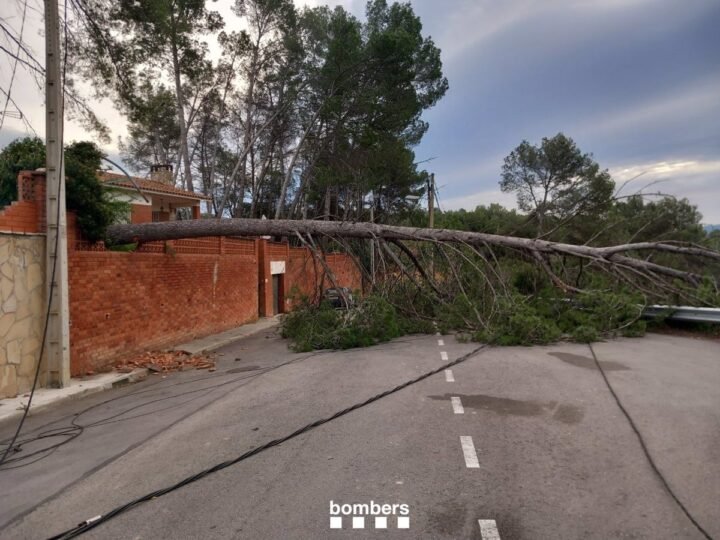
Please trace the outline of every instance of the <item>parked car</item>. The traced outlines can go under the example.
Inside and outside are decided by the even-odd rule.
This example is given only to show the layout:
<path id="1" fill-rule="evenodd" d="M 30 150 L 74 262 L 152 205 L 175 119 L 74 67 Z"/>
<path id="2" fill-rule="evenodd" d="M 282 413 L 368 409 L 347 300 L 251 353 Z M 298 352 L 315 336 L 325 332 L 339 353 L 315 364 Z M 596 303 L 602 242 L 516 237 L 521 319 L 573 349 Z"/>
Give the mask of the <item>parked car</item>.
<path id="1" fill-rule="evenodd" d="M 354 301 L 351 290 L 346 287 L 341 287 L 337 288 L 328 288 L 324 293 L 324 300 L 328 302 L 334 309 L 342 309 L 352 307 L 354 306 Z M 344 302 L 347 301 L 347 304 Z"/>

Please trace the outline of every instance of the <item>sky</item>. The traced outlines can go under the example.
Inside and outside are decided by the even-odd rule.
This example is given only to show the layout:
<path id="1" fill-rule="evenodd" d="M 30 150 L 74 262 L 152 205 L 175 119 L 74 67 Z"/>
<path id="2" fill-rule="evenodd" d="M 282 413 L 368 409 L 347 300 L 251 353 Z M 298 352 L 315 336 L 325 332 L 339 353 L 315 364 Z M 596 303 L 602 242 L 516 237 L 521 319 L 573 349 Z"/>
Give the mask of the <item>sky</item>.
<path id="1" fill-rule="evenodd" d="M 423 30 L 438 45 L 450 88 L 445 97 L 423 116 L 431 128 L 415 151 L 417 161 L 431 160 L 421 165 L 436 175 L 442 209 L 470 208 L 495 202 L 514 207 L 514 196 L 500 192 L 498 185 L 504 157 L 525 139 L 534 144 L 561 131 L 574 139 L 582 151 L 592 153 L 602 168 L 608 168 L 619 187 L 630 178 L 639 177 L 625 186 L 622 194 L 659 191 L 688 199 L 700 209 L 706 223 L 720 223 L 720 0 L 415 0 L 411 3 L 423 23 Z M 18 72 L 12 94 L 36 131 L 42 133 L 44 118 L 42 97 L 31 77 Z M 30 0 L 25 32 L 38 57 L 42 60 L 41 0 Z M 105 101 L 96 110 L 113 128 L 113 143 L 103 148 L 112 156 L 117 156 L 117 138 L 125 133 L 125 120 Z M 0 136 L 0 147 L 28 130 L 21 120 L 6 117 Z M 296 5 L 341 5 L 362 19 L 365 1 L 332 1 L 303 0 Z M 9 0 L 11 7 L 1 15 L 14 28 L 19 29 L 21 0 Z M 0 50 L 0 87 L 7 88 L 12 66 Z M 81 127 L 69 121 L 66 131 L 68 140 L 88 138 Z M 229 0 L 218 0 L 215 8 L 227 12 Z"/>

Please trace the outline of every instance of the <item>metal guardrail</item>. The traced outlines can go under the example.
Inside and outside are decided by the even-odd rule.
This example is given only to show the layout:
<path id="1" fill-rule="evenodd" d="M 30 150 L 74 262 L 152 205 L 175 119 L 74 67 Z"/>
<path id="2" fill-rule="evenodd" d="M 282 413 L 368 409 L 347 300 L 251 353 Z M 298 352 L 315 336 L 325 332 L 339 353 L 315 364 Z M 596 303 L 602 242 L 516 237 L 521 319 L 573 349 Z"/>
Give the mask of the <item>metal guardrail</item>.
<path id="1" fill-rule="evenodd" d="M 687 306 L 674 306 L 653 305 L 645 307 L 643 315 L 647 317 L 659 317 L 664 316 L 669 319 L 682 321 L 720 323 L 720 308 L 703 308 Z"/>

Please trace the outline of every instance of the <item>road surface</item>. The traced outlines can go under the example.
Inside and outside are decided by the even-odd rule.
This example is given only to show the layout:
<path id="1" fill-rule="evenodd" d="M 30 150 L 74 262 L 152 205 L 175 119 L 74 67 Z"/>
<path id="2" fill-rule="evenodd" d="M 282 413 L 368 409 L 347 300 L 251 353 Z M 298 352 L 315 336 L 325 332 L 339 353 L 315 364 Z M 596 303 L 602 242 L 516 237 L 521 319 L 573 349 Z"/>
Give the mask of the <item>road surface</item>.
<path id="1" fill-rule="evenodd" d="M 586 345 L 559 344 L 545 347 L 485 348 L 460 364 L 302 434 L 282 444 L 130 510 L 86 533 L 85 538 L 216 538 L 283 539 L 390 538 L 409 539 L 705 539 L 671 495 L 650 464 L 633 429 L 610 392 Z M 412 336 L 364 350 L 294 354 L 272 330 L 223 348 L 217 372 L 181 372 L 75 401 L 28 419 L 24 439 L 52 429 L 70 441 L 50 453 L 40 453 L 10 464 L 11 469 L 0 471 L 0 538 L 46 538 L 143 495 L 169 485 L 393 387 L 472 351 L 479 345 L 458 343 L 452 336 Z M 640 432 L 657 467 L 679 501 L 711 538 L 720 539 L 720 353 L 717 342 L 657 335 L 639 339 L 624 339 L 592 345 L 611 385 Z M 62 439 L 29 441 L 18 458 Z M 8 438 L 14 425 L 2 425 L 0 437 Z"/>

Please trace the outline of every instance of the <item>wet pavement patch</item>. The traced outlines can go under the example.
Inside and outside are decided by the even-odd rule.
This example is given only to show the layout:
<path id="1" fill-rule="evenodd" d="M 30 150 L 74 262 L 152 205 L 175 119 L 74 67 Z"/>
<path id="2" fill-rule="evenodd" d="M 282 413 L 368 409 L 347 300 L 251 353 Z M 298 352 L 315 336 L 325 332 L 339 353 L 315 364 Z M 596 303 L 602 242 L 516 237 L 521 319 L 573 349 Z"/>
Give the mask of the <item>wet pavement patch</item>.
<path id="1" fill-rule="evenodd" d="M 559 405 L 553 415 L 553 419 L 557 420 L 563 423 L 572 425 L 581 422 L 584 416 L 584 410 L 580 407 L 569 405 Z"/>
<path id="2" fill-rule="evenodd" d="M 564 362 L 577 367 L 594 370 L 597 369 L 594 359 L 590 357 L 576 354 L 560 352 L 549 352 L 547 354 L 556 358 Z M 631 370 L 626 366 L 618 362 L 601 360 L 600 364 L 605 371 L 616 371 Z"/>
<path id="3" fill-rule="evenodd" d="M 463 394 L 428 395 L 430 399 L 436 400 L 449 401 L 452 396 L 459 397 L 464 408 L 489 411 L 502 416 L 514 416 L 533 417 L 546 415 L 552 415 L 552 419 L 568 424 L 577 424 L 584 418 L 584 411 L 582 407 L 566 404 L 559 404 L 555 401 L 519 400 L 480 394 L 469 395 Z"/>

